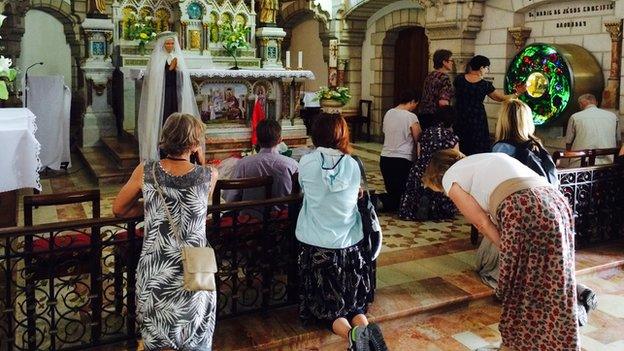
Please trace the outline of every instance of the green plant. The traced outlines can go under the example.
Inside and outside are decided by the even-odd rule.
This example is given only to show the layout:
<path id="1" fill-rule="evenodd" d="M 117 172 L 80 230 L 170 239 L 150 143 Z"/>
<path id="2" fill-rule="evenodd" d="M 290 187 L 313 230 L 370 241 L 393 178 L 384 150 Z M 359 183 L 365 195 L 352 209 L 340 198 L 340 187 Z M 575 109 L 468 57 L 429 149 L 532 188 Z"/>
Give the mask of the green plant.
<path id="1" fill-rule="evenodd" d="M 155 39 L 157 35 L 156 31 L 156 27 L 152 17 L 148 16 L 144 17 L 140 17 L 135 14 L 133 14 L 126 23 L 126 28 L 124 34 L 126 39 L 131 40 L 139 40 L 139 52 L 143 55 L 145 51 L 146 44 Z"/>
<path id="2" fill-rule="evenodd" d="M 237 61 L 238 49 L 249 48 L 249 44 L 247 41 L 247 37 L 251 31 L 251 27 L 246 27 L 242 24 L 238 23 L 234 24 L 226 22 L 219 25 L 219 40 L 227 53 L 234 58 L 235 64 L 234 69 L 238 68 Z"/>
<path id="3" fill-rule="evenodd" d="M 15 79 L 17 75 L 17 71 L 15 68 L 11 68 L 12 64 L 12 60 L 1 55 L 0 56 L 0 100 L 7 100 L 9 96 L 9 87 Z M 6 18 L 6 16 L 0 14 L 0 27 Z"/>
<path id="4" fill-rule="evenodd" d="M 316 94 L 317 100 L 333 100 L 338 101 L 344 105 L 348 103 L 351 98 L 351 94 L 350 93 L 349 88 L 345 87 L 332 88 L 324 87 L 320 87 Z"/>

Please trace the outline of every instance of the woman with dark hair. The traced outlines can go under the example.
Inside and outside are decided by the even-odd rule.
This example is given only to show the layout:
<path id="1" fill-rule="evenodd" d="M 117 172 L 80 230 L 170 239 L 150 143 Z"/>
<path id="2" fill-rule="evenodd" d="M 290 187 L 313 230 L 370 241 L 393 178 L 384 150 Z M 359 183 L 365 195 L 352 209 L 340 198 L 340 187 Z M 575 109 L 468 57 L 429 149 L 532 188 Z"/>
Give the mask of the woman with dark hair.
<path id="1" fill-rule="evenodd" d="M 371 272 L 364 255 L 368 254 L 363 242 L 362 220 L 357 205 L 360 189 L 361 173 L 357 162 L 350 156 L 349 131 L 345 120 L 339 115 L 324 115 L 317 119 L 312 131 L 312 140 L 317 150 L 302 157 L 299 166 L 299 181 L 304 195 L 303 204 L 297 221 L 296 236 L 301 245 L 298 260 L 300 287 L 300 318 L 305 322 L 321 322 L 336 334 L 348 340 L 350 350 L 369 349 L 369 342 L 373 350 L 386 350 L 379 328 L 369 323 L 365 315 L 371 290 Z"/>
<path id="2" fill-rule="evenodd" d="M 466 74 L 457 76 L 454 82 L 456 97 L 456 103 L 455 107 L 458 112 L 458 118 L 455 124 L 454 129 L 460 140 L 460 148 L 463 154 L 469 155 L 491 151 L 491 146 L 486 112 L 483 103 L 486 96 L 498 102 L 517 97 L 527 89 L 523 84 L 516 86 L 516 93 L 508 95 L 504 95 L 495 89 L 492 83 L 483 79 L 485 74 L 489 72 L 490 61 L 486 56 L 476 55 L 469 62 Z"/>
<path id="3" fill-rule="evenodd" d="M 434 70 L 426 77 L 421 100 L 418 106 L 418 116 L 421 127 L 424 130 L 435 123 L 434 118 L 435 113 L 441 108 L 445 106 L 449 106 L 454 94 L 454 88 L 448 74 L 453 70 L 454 62 L 451 51 L 445 49 L 435 50 L 433 57 L 433 64 Z"/>
<path id="4" fill-rule="evenodd" d="M 410 170 L 417 152 L 416 146 L 422 130 L 417 117 L 412 111 L 418 106 L 416 92 L 413 90 L 405 90 L 399 96 L 399 104 L 395 107 L 387 111 L 383 119 L 383 125 L 384 141 L 381 153 L 380 162 L 380 168 L 384 181 L 386 192 L 385 194 L 381 194 L 380 198 L 384 211 L 397 211 L 401 197 L 405 190 L 405 184 Z"/>
<path id="5" fill-rule="evenodd" d="M 442 194 L 426 188 L 422 185 L 421 178 L 430 160 L 433 153 L 440 150 L 454 148 L 459 149 L 458 137 L 453 133 L 452 128 L 454 117 L 454 110 L 449 106 L 445 106 L 440 108 L 436 114 L 432 126 L 424 130 L 419 140 L 420 146 L 420 155 L 411 168 L 405 187 L 405 191 L 401 199 L 399 210 L 399 218 L 406 220 L 436 220 L 453 218 L 456 213 L 456 208 L 450 200 Z"/>
<path id="6" fill-rule="evenodd" d="M 500 250 L 500 271 L 496 293 L 503 303 L 499 328 L 502 339 L 502 350 L 528 350 L 571 351 L 580 349 L 578 321 L 577 297 L 575 273 L 574 228 L 573 213 L 565 196 L 545 179 L 515 159 L 503 153 L 483 153 L 466 157 L 456 150 L 448 149 L 434 153 L 423 177 L 423 184 L 435 191 L 444 192 L 455 204 L 461 213 Z"/>

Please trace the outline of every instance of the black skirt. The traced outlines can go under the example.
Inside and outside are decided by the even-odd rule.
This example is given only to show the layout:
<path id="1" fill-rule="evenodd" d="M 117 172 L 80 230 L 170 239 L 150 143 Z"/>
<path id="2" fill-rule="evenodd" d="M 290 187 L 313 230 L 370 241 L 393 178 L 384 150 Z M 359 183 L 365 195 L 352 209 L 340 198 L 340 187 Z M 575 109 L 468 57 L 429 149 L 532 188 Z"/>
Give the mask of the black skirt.
<path id="1" fill-rule="evenodd" d="M 317 247 L 301 243 L 301 248 L 298 259 L 300 285 L 300 318 L 306 323 L 320 322 L 324 323 L 331 322 L 338 318 L 343 317 L 349 320 L 358 314 L 366 313 L 371 290 L 371 267 L 366 262 L 363 255 L 367 252 L 361 240 L 358 244 L 342 249 L 329 249 Z"/>

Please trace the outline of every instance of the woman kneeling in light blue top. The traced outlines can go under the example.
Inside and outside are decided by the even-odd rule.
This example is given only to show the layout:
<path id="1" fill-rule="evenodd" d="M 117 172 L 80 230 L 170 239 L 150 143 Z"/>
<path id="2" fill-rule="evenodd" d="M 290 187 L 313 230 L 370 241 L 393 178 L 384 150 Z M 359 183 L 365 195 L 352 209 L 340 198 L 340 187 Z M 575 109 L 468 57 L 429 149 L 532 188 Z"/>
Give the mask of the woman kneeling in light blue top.
<path id="1" fill-rule="evenodd" d="M 301 158 L 299 168 L 299 181 L 304 194 L 303 205 L 297 221 L 296 235 L 301 247 L 298 260 L 300 283 L 300 318 L 305 322 L 322 322 L 335 333 L 349 340 L 350 350 L 367 349 L 370 344 L 374 350 L 386 350 L 379 328 L 369 324 L 365 315 L 371 286 L 371 268 L 363 257 L 368 253 L 363 245 L 362 221 L 357 205 L 360 188 L 361 173 L 356 161 L 349 155 L 350 151 L 348 126 L 343 118 L 338 115 L 324 115 L 318 119 L 312 131 L 312 140 L 317 149 Z"/>

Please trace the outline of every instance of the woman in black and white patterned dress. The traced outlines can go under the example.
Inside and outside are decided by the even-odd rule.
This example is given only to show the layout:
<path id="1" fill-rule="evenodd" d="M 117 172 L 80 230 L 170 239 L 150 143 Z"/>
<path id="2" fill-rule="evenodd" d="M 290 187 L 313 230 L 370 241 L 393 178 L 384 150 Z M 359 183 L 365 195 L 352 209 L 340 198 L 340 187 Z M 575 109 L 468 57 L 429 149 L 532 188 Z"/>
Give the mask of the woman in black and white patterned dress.
<path id="1" fill-rule="evenodd" d="M 205 231 L 208 200 L 217 178 L 215 169 L 189 163 L 190 155 L 195 154 L 203 165 L 204 157 L 200 146 L 204 141 L 203 125 L 194 116 L 175 113 L 168 118 L 163 128 L 160 146 L 168 157 L 159 161 L 149 161 L 138 166 L 116 199 L 113 208 L 114 214 L 122 216 L 135 215 L 143 211 L 143 206 L 137 201 L 142 190 L 144 199 L 145 232 L 142 251 L 138 262 L 136 287 L 137 317 L 146 350 L 211 350 L 216 314 L 216 291 L 189 292 L 183 289 L 183 273 L 180 251 L 180 245 L 200 247 L 208 245 Z M 165 213 L 166 205 L 182 236 L 180 242 L 175 238 Z M 163 197 L 159 196 L 155 183 L 154 175 L 163 193 Z"/>

